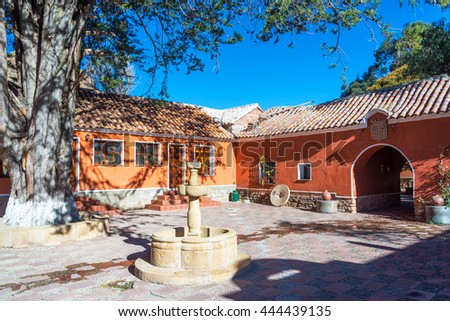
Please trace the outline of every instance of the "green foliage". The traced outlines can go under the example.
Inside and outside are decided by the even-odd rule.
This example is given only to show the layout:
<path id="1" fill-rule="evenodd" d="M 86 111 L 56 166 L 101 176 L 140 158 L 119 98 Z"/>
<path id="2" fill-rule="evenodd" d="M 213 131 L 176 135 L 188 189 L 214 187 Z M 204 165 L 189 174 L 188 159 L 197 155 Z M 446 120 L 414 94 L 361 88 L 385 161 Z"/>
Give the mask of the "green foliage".
<path id="1" fill-rule="evenodd" d="M 450 207 L 450 171 L 449 167 L 444 165 L 444 161 L 443 161 L 446 157 L 447 153 L 450 149 L 450 145 L 449 147 L 444 148 L 439 158 L 439 160 L 436 166 L 437 171 L 439 176 L 438 185 L 440 189 L 441 196 L 443 197 L 445 206 Z"/>
<path id="2" fill-rule="evenodd" d="M 367 91 L 371 91 L 393 86 L 405 83 L 411 81 L 421 78 L 416 75 L 411 75 L 408 69 L 408 65 L 406 64 L 396 69 L 384 77 L 377 79 L 373 84 L 366 88 Z"/>
<path id="3" fill-rule="evenodd" d="M 194 71 L 203 71 L 204 65 L 201 58 L 206 55 L 213 59 L 218 59 L 220 45 L 234 44 L 242 40 L 242 35 L 235 30 L 231 30 L 233 17 L 240 14 L 245 8 L 241 3 L 229 1 L 182 2 L 174 1 L 129 1 L 117 3 L 106 1 L 96 1 L 92 8 L 85 41 L 86 53 L 84 64 L 90 78 L 94 80 L 95 87 L 104 91 L 124 93 L 137 80 L 132 69 L 130 73 L 130 66 L 134 65 L 151 75 L 150 88 L 156 82 L 161 81 L 161 90 L 159 96 L 167 96 L 167 81 L 169 70 L 173 68 L 178 71 L 183 65 L 187 73 Z M 144 39 L 142 43 L 137 39 Z"/>

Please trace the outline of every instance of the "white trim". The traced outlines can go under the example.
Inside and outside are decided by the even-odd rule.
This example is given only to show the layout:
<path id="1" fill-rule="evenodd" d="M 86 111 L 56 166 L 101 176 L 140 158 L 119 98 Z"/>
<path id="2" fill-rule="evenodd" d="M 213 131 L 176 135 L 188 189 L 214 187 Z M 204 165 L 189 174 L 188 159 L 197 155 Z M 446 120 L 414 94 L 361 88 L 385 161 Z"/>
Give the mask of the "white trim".
<path id="1" fill-rule="evenodd" d="M 356 198 L 355 193 L 354 167 L 359 158 L 368 150 L 375 147 L 380 146 L 385 146 L 390 147 L 398 151 L 406 160 L 409 164 L 412 172 L 413 178 L 412 177 L 413 183 L 413 200 L 415 196 L 415 173 L 414 168 L 411 162 L 407 156 L 397 147 L 393 145 L 384 143 L 378 143 L 367 147 L 362 151 L 360 152 L 353 162 L 351 166 L 350 173 L 350 179 L 351 195 Z M 373 195 L 377 195 L 379 194 L 375 194 Z"/>
<path id="2" fill-rule="evenodd" d="M 243 187 L 238 187 L 237 185 L 236 189 L 254 190 L 259 191 L 270 191 L 273 189 L 271 188 L 263 188 Z M 291 189 L 290 192 L 293 193 L 301 193 L 320 194 L 320 195 L 324 192 L 322 191 L 311 191 L 297 190 Z M 355 197 L 343 195 L 338 195 L 337 192 L 329 192 L 330 194 L 334 194 L 336 198 L 351 199 L 353 200 L 357 198 Z"/>
<path id="3" fill-rule="evenodd" d="M 10 196 L 10 194 L 0 194 L 0 197 Z"/>
<path id="4" fill-rule="evenodd" d="M 136 154 L 137 150 L 136 145 L 137 143 L 144 144 L 151 144 L 158 145 L 158 154 L 157 165 L 155 166 L 159 167 L 162 166 L 161 151 L 161 142 L 147 141 L 134 141 L 134 163 L 135 167 L 140 167 L 138 168 L 145 167 L 155 167 L 153 166 L 146 165 L 140 166 L 142 165 L 137 165 L 137 159 Z"/>
<path id="5" fill-rule="evenodd" d="M 388 118 L 389 118 L 392 116 L 392 112 L 385 109 L 379 108 L 373 108 L 365 115 L 363 119 L 363 123 L 367 126 L 368 122 L 368 119 L 377 113 L 380 113 L 384 115 Z"/>
<path id="6" fill-rule="evenodd" d="M 151 188 L 141 188 L 123 189 L 116 189 L 98 190 L 81 190 L 76 193 L 86 193 L 103 192 L 114 192 L 127 191 L 146 190 L 160 190 L 162 191 L 168 188 L 157 187 Z"/>
<path id="7" fill-rule="evenodd" d="M 92 152 L 93 150 L 92 159 L 92 166 L 97 166 L 112 167 L 119 166 L 124 167 L 124 140 L 111 139 L 99 138 L 93 138 L 92 141 Z M 103 141 L 110 142 L 108 141 L 115 142 L 121 142 L 122 146 L 121 151 L 121 164 L 117 165 L 111 165 L 95 164 L 95 142 L 98 141 Z"/>
<path id="8" fill-rule="evenodd" d="M 437 119 L 445 118 L 450 117 L 450 112 L 446 112 L 448 113 L 430 114 L 419 116 L 406 117 L 398 118 L 392 118 L 388 120 L 389 125 L 390 124 L 403 123 L 419 121 L 423 121 Z"/>
<path id="9" fill-rule="evenodd" d="M 141 136 L 149 137 L 168 138 L 184 139 L 191 140 L 197 140 L 226 142 L 235 140 L 233 138 L 215 138 L 199 136 L 191 135 L 184 135 L 168 134 L 150 133 L 135 131 L 127 131 L 115 130 L 95 128 L 87 128 L 75 126 L 74 130 L 77 131 L 102 133 L 126 135 Z"/>
<path id="10" fill-rule="evenodd" d="M 312 163 L 298 163 L 297 166 L 297 181 L 312 181 L 312 167 L 313 169 Z M 300 165 L 309 165 L 310 173 L 310 177 L 309 179 L 301 178 L 300 177 Z"/>
<path id="11" fill-rule="evenodd" d="M 203 175 L 206 177 L 214 177 L 215 175 L 215 168 L 216 170 L 215 161 L 215 147 L 210 145 L 194 145 L 194 162 L 196 158 L 196 148 L 198 147 L 200 148 L 207 147 L 211 150 L 212 148 L 212 152 L 214 160 L 213 165 L 213 169 L 212 167 L 213 174 L 210 174 L 210 173 Z M 211 172 L 211 167 L 210 170 Z"/>
<path id="12" fill-rule="evenodd" d="M 178 146 L 183 146 L 183 164 L 184 162 L 183 171 L 182 184 L 185 185 L 186 183 L 186 151 L 187 149 L 186 144 L 178 143 L 168 143 L 168 158 L 167 156 L 168 162 L 167 166 L 168 170 L 168 178 L 167 185 L 170 189 L 170 147 L 171 145 Z"/>
<path id="13" fill-rule="evenodd" d="M 80 158 L 81 142 L 80 137 L 75 137 L 72 139 L 76 141 L 76 161 L 75 165 L 76 165 L 75 173 L 76 177 L 75 186 L 75 192 L 78 192 L 80 189 Z"/>

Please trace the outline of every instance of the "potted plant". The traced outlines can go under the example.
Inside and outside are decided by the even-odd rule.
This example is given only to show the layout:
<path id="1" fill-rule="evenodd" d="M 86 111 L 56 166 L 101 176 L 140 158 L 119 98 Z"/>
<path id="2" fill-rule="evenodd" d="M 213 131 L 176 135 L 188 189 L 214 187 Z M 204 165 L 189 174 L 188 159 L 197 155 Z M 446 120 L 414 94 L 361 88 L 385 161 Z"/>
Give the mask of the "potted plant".
<path id="1" fill-rule="evenodd" d="M 425 206 L 425 214 L 427 222 L 438 224 L 450 224 L 450 170 L 448 166 L 444 166 L 443 159 L 443 155 L 442 153 L 440 159 L 436 167 L 439 177 L 438 184 L 441 193 L 432 197 L 433 206 Z"/>

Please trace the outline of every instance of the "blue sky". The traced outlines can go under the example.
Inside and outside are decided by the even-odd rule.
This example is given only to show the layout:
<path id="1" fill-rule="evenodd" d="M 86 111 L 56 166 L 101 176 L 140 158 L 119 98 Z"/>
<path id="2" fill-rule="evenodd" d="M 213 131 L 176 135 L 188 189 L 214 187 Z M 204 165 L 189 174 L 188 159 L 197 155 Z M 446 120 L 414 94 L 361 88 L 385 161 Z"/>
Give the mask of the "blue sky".
<path id="1" fill-rule="evenodd" d="M 342 82 L 341 76 L 342 67 L 331 68 L 327 67 L 335 61 L 336 57 L 324 57 L 320 46 L 326 41 L 332 42 L 334 38 L 321 34 L 304 34 L 294 38 L 294 49 L 288 48 L 287 44 L 291 38 L 274 45 L 273 43 L 256 44 L 247 38 L 242 42 L 235 45 L 221 47 L 220 72 L 216 73 L 214 61 L 205 60 L 206 66 L 204 72 L 195 72 L 188 75 L 183 71 L 170 73 L 168 85 L 169 96 L 168 100 L 195 104 L 221 109 L 251 103 L 258 103 L 264 109 L 275 106 L 295 105 L 311 101 L 318 103 L 332 100 L 340 97 Z M 349 81 L 354 80 L 357 74 L 362 74 L 373 62 L 373 52 L 383 40 L 379 32 L 376 38 L 378 42 L 372 41 L 369 29 L 362 24 L 344 33 L 341 40 L 341 46 L 345 53 L 346 75 Z M 424 5 L 414 9 L 406 5 L 400 6 L 398 0 L 384 0 L 381 6 L 381 14 L 386 22 L 390 23 L 392 28 L 401 29 L 406 23 L 419 20 L 429 22 L 433 22 L 443 18 L 450 22 L 450 10 L 444 11 L 438 8 Z M 144 75 L 140 75 L 140 84 L 132 94 L 139 95 L 144 92 L 148 85 Z"/>

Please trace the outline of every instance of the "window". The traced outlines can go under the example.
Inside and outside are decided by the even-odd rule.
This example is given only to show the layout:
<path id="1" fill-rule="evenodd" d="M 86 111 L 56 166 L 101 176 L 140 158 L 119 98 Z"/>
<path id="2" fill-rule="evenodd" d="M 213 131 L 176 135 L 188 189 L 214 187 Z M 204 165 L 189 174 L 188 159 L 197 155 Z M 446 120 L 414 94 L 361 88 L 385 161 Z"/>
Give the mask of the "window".
<path id="1" fill-rule="evenodd" d="M 135 142 L 135 162 L 136 166 L 157 166 L 161 165 L 160 158 L 160 143 L 147 143 Z"/>
<path id="2" fill-rule="evenodd" d="M 199 171 L 200 176 L 201 175 L 208 176 L 214 176 L 214 167 L 215 163 L 214 156 L 214 147 L 210 146 L 196 146 L 194 149 L 194 160 L 201 163 L 201 167 Z"/>
<path id="3" fill-rule="evenodd" d="M 122 165 L 123 142 L 121 141 L 94 140 L 94 165 L 102 165 L 111 166 Z"/>
<path id="4" fill-rule="evenodd" d="M 268 185 L 275 184 L 276 164 L 275 162 L 265 161 L 260 161 L 259 166 L 259 183 L 262 185 Z"/>
<path id="5" fill-rule="evenodd" d="M 302 164 L 298 164 L 298 180 L 308 180 L 308 181 L 312 179 L 312 167 L 310 163 L 300 163 Z"/>

